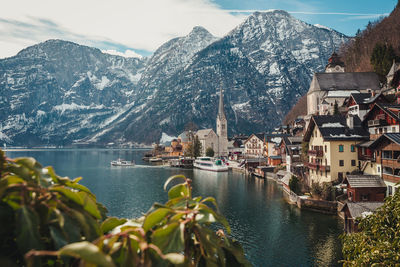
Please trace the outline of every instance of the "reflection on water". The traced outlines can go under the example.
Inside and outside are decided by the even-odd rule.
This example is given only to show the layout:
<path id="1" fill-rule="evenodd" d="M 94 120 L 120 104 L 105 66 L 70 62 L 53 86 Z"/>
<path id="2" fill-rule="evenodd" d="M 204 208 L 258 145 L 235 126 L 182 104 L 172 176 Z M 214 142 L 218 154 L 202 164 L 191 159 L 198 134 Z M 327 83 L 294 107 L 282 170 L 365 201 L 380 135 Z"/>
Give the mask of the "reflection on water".
<path id="1" fill-rule="evenodd" d="M 109 210 L 109 215 L 121 217 L 139 217 L 148 210 L 154 202 L 167 202 L 167 195 L 163 188 L 163 184 L 169 176 L 181 173 L 193 179 L 193 195 L 212 196 L 216 198 L 221 213 L 227 217 L 232 229 L 232 236 L 241 242 L 245 249 L 247 258 L 256 266 L 332 266 L 336 265 L 341 256 L 340 251 L 341 247 L 338 238 L 341 232 L 342 224 L 336 217 L 300 210 L 296 207 L 289 205 L 283 200 L 281 188 L 273 181 L 250 178 L 238 173 L 217 173 L 200 170 L 189 170 L 173 169 L 161 166 L 152 166 L 140 160 L 145 151 L 135 150 L 45 150 L 41 151 L 19 151 L 7 152 L 8 157 L 33 156 L 45 166 L 50 165 L 54 166 L 58 174 L 71 177 L 83 176 L 81 183 L 89 187 L 96 195 L 101 203 L 105 204 Z M 110 161 L 118 158 L 123 158 L 127 160 L 134 160 L 138 165 L 131 167 L 110 167 Z"/>

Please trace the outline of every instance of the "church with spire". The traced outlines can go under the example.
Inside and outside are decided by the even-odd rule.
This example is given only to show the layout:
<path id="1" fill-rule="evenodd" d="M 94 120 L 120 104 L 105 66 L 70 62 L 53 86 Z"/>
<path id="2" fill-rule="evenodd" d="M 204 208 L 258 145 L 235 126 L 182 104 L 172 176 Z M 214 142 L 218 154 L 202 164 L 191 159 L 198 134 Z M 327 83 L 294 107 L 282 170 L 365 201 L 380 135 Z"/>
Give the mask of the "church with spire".
<path id="1" fill-rule="evenodd" d="M 227 126 L 227 121 L 224 110 L 223 93 L 222 89 L 221 87 L 220 92 L 219 105 L 216 123 L 216 129 L 218 137 L 218 155 L 221 156 L 228 156 L 228 147 Z"/>
<path id="2" fill-rule="evenodd" d="M 197 131 L 196 135 L 197 135 L 202 146 L 202 154 L 205 155 L 207 149 L 212 148 L 215 152 L 214 156 L 221 156 L 228 157 L 228 146 L 227 125 L 227 121 L 224 109 L 223 92 L 221 86 L 220 91 L 218 108 L 218 112 L 216 120 L 216 132 L 212 129 L 202 129 Z"/>

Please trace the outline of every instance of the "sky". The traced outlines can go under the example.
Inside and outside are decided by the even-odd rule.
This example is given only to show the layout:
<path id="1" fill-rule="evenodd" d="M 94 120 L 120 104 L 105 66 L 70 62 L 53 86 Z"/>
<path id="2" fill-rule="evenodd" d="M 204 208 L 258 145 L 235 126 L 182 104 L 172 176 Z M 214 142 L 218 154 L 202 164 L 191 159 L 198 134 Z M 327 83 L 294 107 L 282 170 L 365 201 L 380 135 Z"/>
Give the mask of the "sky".
<path id="1" fill-rule="evenodd" d="M 15 55 L 24 48 L 51 39 L 61 39 L 99 48 L 105 52 L 130 57 L 149 56 L 162 44 L 175 37 L 187 35 L 194 26 L 202 26 L 211 32 L 214 36 L 222 37 L 242 22 L 253 12 L 274 9 L 280 9 L 288 11 L 291 15 L 308 23 L 324 25 L 350 36 L 354 36 L 357 30 L 365 28 L 369 21 L 373 21 L 383 16 L 387 16 L 397 4 L 397 0 L 336 0 L 332 1 L 322 0 L 190 0 L 16 0 L 7 1 L 3 0 L 0 10 L 0 58 L 10 57 Z"/>

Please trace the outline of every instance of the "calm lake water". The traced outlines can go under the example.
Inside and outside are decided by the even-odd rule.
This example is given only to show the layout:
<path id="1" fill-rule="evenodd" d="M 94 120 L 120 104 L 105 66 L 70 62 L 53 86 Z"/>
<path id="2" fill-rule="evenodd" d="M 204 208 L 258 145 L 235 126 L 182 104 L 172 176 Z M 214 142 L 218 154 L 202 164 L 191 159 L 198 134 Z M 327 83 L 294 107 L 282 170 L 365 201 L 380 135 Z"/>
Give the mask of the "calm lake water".
<path id="1" fill-rule="evenodd" d="M 108 208 L 110 216 L 131 218 L 140 216 L 148 210 L 154 202 L 167 202 L 167 194 L 163 189 L 163 184 L 169 176 L 181 173 L 193 179 L 193 195 L 212 196 L 216 198 L 221 212 L 228 220 L 232 229 L 232 236 L 241 242 L 245 250 L 247 257 L 254 266 L 339 266 L 338 262 L 341 258 L 341 245 L 338 237 L 342 232 L 342 222 L 337 217 L 300 210 L 294 206 L 288 205 L 283 199 L 282 189 L 273 181 L 247 177 L 242 174 L 232 172 L 224 173 L 215 173 L 198 170 L 189 170 L 173 169 L 168 167 L 150 166 L 141 160 L 145 150 L 106 150 L 95 149 L 91 150 L 35 150 L 7 151 L 6 155 L 11 158 L 27 156 L 35 157 L 44 166 L 52 165 L 58 174 L 72 178 L 82 176 L 81 184 L 86 186 L 96 194 L 98 201 L 102 203 Z M 136 167 L 110 167 L 110 161 L 119 158 L 136 161 Z"/>

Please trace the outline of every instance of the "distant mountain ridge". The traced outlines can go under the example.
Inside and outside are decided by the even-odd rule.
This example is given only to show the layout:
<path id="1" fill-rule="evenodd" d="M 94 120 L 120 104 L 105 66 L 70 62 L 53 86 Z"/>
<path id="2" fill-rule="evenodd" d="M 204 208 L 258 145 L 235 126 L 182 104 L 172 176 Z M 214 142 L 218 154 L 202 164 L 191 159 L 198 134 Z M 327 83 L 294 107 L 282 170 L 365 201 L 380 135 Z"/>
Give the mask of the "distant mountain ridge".
<path id="1" fill-rule="evenodd" d="M 229 133 L 264 131 L 274 128 L 298 98 L 307 91 L 313 72 L 322 70 L 334 48 L 349 38 L 335 31 L 311 25 L 298 20 L 283 11 L 268 12 L 257 12 L 248 17 L 244 22 L 222 38 L 217 38 L 201 27 L 196 27 L 186 36 L 173 39 L 163 45 L 149 59 L 125 58 L 101 53 L 98 49 L 59 40 L 52 40 L 24 49 L 14 57 L 0 60 L 0 140 L 11 144 L 32 145 L 43 144 L 66 145 L 76 142 L 103 144 L 111 142 L 124 144 L 157 142 L 163 132 L 172 135 L 178 135 L 188 122 L 194 122 L 200 127 L 215 128 L 219 88 L 223 86 L 225 107 L 228 121 Z"/>

